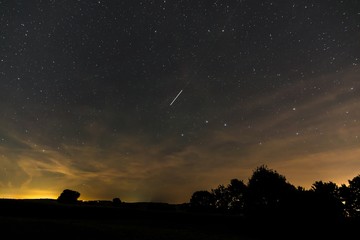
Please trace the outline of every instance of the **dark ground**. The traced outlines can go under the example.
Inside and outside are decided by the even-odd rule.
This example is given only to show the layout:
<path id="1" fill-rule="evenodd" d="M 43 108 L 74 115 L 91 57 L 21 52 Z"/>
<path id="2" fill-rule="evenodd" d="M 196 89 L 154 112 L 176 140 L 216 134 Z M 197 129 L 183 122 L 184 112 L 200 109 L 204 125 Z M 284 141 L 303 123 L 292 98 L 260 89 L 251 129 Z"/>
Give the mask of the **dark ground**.
<path id="1" fill-rule="evenodd" d="M 54 200 L 41 199 L 37 200 L 26 200 L 0 199 L 0 224 L 2 235 L 14 237 L 25 237 L 33 239 L 107 239 L 142 240 L 158 240 L 162 239 L 177 240 L 200 240 L 204 239 L 211 240 L 245 240 L 268 239 L 345 239 L 352 235 L 351 228 L 345 225 L 316 223 L 299 219 L 295 222 L 291 221 L 259 220 L 248 221 L 241 216 L 221 214 L 193 212 L 187 210 L 181 205 L 174 205 L 158 203 L 125 203 L 115 206 L 110 202 L 99 202 L 71 204 L 61 204 Z"/>

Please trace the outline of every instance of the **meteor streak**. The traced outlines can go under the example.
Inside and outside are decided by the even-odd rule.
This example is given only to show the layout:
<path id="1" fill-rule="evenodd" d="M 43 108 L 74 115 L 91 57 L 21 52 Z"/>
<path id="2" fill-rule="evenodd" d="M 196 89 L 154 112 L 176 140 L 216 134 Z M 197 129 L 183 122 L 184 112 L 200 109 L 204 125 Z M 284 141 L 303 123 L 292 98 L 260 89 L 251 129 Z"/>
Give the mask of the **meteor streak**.
<path id="1" fill-rule="evenodd" d="M 182 93 L 183 89 L 181 90 L 180 91 L 170 104 L 170 106 L 174 103 L 181 93 Z"/>

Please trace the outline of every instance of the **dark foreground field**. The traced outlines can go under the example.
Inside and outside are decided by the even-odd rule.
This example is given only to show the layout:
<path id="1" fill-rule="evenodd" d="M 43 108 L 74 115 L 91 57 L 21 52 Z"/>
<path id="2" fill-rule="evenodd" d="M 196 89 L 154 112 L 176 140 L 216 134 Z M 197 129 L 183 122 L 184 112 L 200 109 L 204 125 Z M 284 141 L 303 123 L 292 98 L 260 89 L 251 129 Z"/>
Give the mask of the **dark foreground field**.
<path id="1" fill-rule="evenodd" d="M 353 234 L 347 226 L 337 225 L 309 224 L 300 220 L 295 223 L 283 221 L 280 225 L 277 221 L 263 220 L 249 222 L 241 216 L 220 214 L 198 213 L 185 210 L 179 205 L 147 203 L 123 203 L 117 206 L 109 204 L 91 204 L 81 203 L 73 205 L 62 204 L 52 200 L 22 200 L 0 199 L 0 221 L 2 234 L 6 236 L 27 238 L 46 239 L 94 239 L 155 240 L 162 239 L 185 240 L 189 239 L 194 240 L 216 240 L 287 239 L 342 239 Z"/>

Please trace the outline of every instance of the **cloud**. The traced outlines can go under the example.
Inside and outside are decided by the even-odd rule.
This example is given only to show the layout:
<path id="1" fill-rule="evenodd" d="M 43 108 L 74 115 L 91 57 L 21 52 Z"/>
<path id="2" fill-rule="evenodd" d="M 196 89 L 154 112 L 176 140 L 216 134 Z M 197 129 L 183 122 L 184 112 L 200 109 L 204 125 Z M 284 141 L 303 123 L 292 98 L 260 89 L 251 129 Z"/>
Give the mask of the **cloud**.
<path id="1" fill-rule="evenodd" d="M 358 120 L 360 116 L 358 99 L 360 88 L 357 70 L 350 69 L 341 73 L 320 76 L 253 97 L 256 101 L 237 104 L 230 108 L 224 108 L 217 114 L 225 119 L 230 115 L 232 120 L 227 127 L 210 123 L 194 129 L 183 137 L 170 131 L 163 132 L 164 136 L 154 140 L 153 131 L 123 131 L 114 134 L 113 127 L 108 125 L 115 116 L 104 112 L 105 120 L 86 120 L 79 131 L 86 141 L 84 143 L 73 141 L 55 141 L 48 145 L 45 141 L 50 133 L 45 131 L 42 136 L 34 137 L 12 128 L 2 129 L 2 136 L 9 140 L 1 147 L 2 155 L 0 159 L 2 167 L 0 181 L 3 196 L 38 196 L 42 194 L 49 196 L 58 196 L 65 187 L 79 191 L 82 199 L 111 199 L 118 196 L 124 201 L 150 201 L 183 202 L 189 201 L 192 193 L 197 190 L 209 190 L 221 184 L 228 184 L 232 178 L 237 178 L 246 182 L 256 167 L 265 164 L 281 173 L 293 184 L 309 188 L 315 180 L 331 180 L 340 184 L 357 175 L 360 170 L 360 166 L 357 162 L 360 126 Z M 293 98 L 297 93 L 299 98 Z"/>

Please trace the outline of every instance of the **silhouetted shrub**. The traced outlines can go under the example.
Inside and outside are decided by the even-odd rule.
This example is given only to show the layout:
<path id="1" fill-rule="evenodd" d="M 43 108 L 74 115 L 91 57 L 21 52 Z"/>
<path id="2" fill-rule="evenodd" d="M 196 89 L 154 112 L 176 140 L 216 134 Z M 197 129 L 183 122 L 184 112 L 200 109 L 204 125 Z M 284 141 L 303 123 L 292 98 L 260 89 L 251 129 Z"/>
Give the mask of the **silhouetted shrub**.
<path id="1" fill-rule="evenodd" d="M 80 197 L 80 193 L 76 191 L 68 189 L 65 189 L 57 199 L 58 202 L 65 203 L 76 203 L 78 198 Z"/>
<path id="2" fill-rule="evenodd" d="M 117 197 L 118 198 L 113 198 L 113 201 L 112 201 L 114 205 L 120 205 L 122 203 L 121 199 Z"/>

